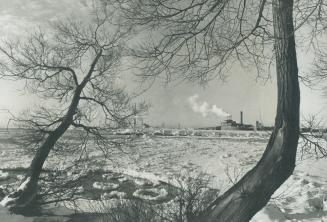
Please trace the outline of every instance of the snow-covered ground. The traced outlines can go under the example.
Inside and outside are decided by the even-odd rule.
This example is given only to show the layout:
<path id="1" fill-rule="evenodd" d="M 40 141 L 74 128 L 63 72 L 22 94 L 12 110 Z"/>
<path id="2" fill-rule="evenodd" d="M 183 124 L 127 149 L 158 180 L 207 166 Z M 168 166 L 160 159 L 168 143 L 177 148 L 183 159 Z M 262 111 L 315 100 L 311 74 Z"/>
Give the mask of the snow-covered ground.
<path id="1" fill-rule="evenodd" d="M 99 167 L 110 170 L 141 178 L 146 178 L 155 183 L 159 180 L 168 181 L 173 181 L 175 176 L 185 172 L 196 175 L 200 172 L 204 172 L 212 178 L 210 186 L 223 191 L 231 186 L 232 181 L 236 181 L 256 163 L 264 151 L 268 138 L 268 133 L 240 132 L 230 132 L 212 131 L 212 133 L 196 136 L 153 136 L 147 135 L 140 137 L 133 142 L 123 148 L 123 152 L 115 149 L 110 155 L 110 159 L 104 159 L 104 155 L 91 147 L 90 156 L 93 160 L 92 164 L 86 166 L 90 169 Z M 327 221 L 327 159 L 303 158 L 299 155 L 295 172 L 288 180 L 276 193 L 268 205 L 253 218 L 251 222 L 270 222 L 299 221 L 306 222 Z M 19 149 L 9 141 L 8 143 L 0 143 L 0 159 L 2 171 L 0 175 L 6 175 L 6 168 L 27 167 L 32 156 L 26 152 Z M 77 155 L 65 156 L 56 156 L 52 154 L 45 167 L 49 169 L 55 167 L 66 168 Z M 0 185 L 6 183 L 6 180 L 0 180 Z"/>

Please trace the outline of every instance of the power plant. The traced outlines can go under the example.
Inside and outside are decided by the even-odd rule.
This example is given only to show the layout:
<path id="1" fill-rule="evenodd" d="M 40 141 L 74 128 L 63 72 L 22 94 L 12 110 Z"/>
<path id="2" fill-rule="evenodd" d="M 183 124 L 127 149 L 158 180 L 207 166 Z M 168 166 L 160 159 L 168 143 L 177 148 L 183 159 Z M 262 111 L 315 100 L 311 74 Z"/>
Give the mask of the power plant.
<path id="1" fill-rule="evenodd" d="M 249 124 L 244 124 L 243 119 L 243 111 L 240 111 L 240 122 L 238 123 L 232 119 L 231 115 L 227 117 L 227 119 L 222 122 L 221 123 L 221 130 L 253 130 L 256 128 L 253 125 Z"/>

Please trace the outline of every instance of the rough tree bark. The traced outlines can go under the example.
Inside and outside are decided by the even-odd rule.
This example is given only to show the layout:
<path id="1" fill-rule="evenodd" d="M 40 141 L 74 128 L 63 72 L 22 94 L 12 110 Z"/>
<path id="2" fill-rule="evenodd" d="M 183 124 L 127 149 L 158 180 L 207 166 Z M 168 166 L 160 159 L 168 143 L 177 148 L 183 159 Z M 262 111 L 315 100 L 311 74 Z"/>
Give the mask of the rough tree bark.
<path id="1" fill-rule="evenodd" d="M 60 124 L 51 132 L 49 134 L 42 145 L 38 149 L 32 161 L 23 181 L 21 185 L 17 190 L 10 194 L 1 201 L 1 205 L 8 207 L 12 210 L 16 212 L 21 212 L 25 210 L 29 205 L 33 203 L 37 194 L 39 177 L 43 167 L 44 163 L 53 147 L 59 139 L 67 130 L 71 126 L 73 122 L 73 118 L 76 113 L 79 103 L 81 99 L 81 94 L 93 73 L 96 65 L 99 59 L 102 55 L 102 49 L 100 49 L 93 61 L 88 72 L 85 76 L 81 83 L 77 85 L 72 98 L 68 109 Z"/>
<path id="2" fill-rule="evenodd" d="M 276 68 L 277 74 L 278 100 L 275 122 L 275 126 L 265 151 L 262 157 L 255 167 L 246 174 L 242 179 L 216 200 L 200 218 L 196 218 L 195 221 L 212 222 L 243 222 L 248 221 L 261 209 L 266 205 L 273 194 L 287 179 L 294 171 L 299 134 L 299 115 L 300 95 L 298 79 L 298 71 L 295 44 L 293 20 L 293 0 L 273 0 L 273 12 L 275 43 Z"/>

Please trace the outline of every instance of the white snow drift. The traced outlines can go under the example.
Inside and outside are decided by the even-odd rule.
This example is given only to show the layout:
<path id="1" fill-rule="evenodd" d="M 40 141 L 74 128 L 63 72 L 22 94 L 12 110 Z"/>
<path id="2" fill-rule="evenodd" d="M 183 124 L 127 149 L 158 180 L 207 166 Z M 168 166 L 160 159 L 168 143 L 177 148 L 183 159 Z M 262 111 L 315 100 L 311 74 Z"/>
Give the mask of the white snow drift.
<path id="1" fill-rule="evenodd" d="M 111 193 L 103 193 L 101 196 L 101 200 L 105 200 L 114 198 L 123 199 L 127 197 L 127 195 L 125 192 L 113 191 L 109 192 Z"/>
<path id="2" fill-rule="evenodd" d="M 8 172 L 4 172 L 0 170 L 0 181 L 3 180 L 5 180 L 9 178 L 9 173 Z"/>
<path id="3" fill-rule="evenodd" d="M 118 188 L 119 186 L 119 184 L 107 182 L 94 182 L 92 186 L 96 189 L 103 190 L 113 190 Z"/>
<path id="4" fill-rule="evenodd" d="M 133 194 L 133 196 L 141 199 L 146 200 L 156 201 L 161 200 L 167 197 L 168 193 L 164 188 L 159 189 L 157 188 L 152 188 L 148 189 L 140 189 L 136 190 Z M 151 195 L 153 194 L 156 194 L 156 196 Z"/>

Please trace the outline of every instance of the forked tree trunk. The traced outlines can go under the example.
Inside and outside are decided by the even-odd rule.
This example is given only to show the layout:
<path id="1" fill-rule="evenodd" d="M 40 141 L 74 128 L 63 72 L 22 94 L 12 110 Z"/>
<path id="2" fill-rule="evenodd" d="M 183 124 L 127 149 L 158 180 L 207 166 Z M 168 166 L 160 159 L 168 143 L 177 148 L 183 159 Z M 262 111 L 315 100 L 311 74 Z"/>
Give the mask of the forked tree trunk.
<path id="1" fill-rule="evenodd" d="M 244 222 L 248 221 L 260 210 L 266 205 L 273 194 L 287 179 L 294 171 L 299 134 L 299 112 L 300 96 L 298 78 L 298 73 L 294 33 L 293 18 L 292 14 L 293 8 L 293 0 L 273 0 L 273 14 L 275 41 L 275 47 L 277 74 L 278 97 L 277 112 L 275 122 L 275 126 L 265 151 L 262 157 L 255 167 L 246 174 L 242 179 L 216 200 L 200 218 L 197 217 L 195 221 L 208 222 Z"/>

